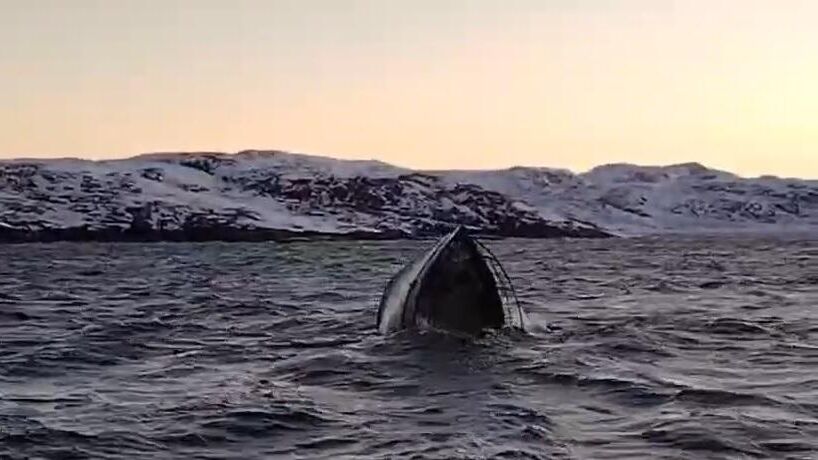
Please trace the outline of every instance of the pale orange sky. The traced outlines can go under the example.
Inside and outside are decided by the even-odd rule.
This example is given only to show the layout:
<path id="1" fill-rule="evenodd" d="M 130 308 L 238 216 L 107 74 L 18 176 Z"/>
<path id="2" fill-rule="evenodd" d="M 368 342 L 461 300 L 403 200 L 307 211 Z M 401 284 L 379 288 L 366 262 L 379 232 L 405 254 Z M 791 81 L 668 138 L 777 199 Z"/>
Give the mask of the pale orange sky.
<path id="1" fill-rule="evenodd" d="M 818 178 L 818 2 L 803 0 L 670 1 L 422 0 L 169 0 L 0 0 L 0 158 L 62 156 L 109 158 L 154 151 L 281 149 L 349 158 L 373 158 L 417 168 L 482 168 L 527 165 L 564 167 L 579 171 L 610 162 L 661 164 L 694 161 L 746 175 L 770 174 Z"/>

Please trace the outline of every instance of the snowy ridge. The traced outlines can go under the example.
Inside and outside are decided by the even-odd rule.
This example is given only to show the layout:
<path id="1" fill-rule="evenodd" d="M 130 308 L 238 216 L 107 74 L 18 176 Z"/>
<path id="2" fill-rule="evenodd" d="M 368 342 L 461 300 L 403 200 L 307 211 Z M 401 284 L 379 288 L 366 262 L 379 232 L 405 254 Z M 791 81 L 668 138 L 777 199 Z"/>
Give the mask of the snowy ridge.
<path id="1" fill-rule="evenodd" d="M 357 237 L 410 237 L 443 234 L 459 223 L 489 235 L 538 237 L 627 235 L 681 232 L 758 231 L 814 231 L 818 226 L 818 181 L 766 177 L 747 179 L 696 164 L 650 167 L 621 164 L 601 166 L 581 175 L 558 169 L 517 167 L 498 171 L 414 171 L 375 161 L 354 161 L 273 151 L 247 151 L 231 154 L 213 152 L 148 154 L 122 160 L 92 161 L 69 159 L 43 160 L 14 160 L 0 162 L 0 241 L 76 239 L 165 239 L 188 240 L 215 239 L 240 240 L 322 235 Z"/>
<path id="2" fill-rule="evenodd" d="M 590 222 L 607 231 L 621 235 L 639 235 L 669 233 L 768 232 L 808 232 L 818 230 L 818 180 L 784 179 L 775 177 L 743 178 L 727 172 L 706 168 L 696 162 L 662 167 L 615 164 L 597 167 L 586 173 L 576 174 L 569 171 L 543 168 L 515 168 L 499 171 L 466 171 L 438 173 L 448 181 L 473 183 L 525 202 L 538 210 L 541 216 Z"/>
<path id="3" fill-rule="evenodd" d="M 13 241 L 74 239 L 164 239 L 187 240 L 223 239 L 230 240 L 265 239 L 319 235 L 362 237 L 410 237 L 442 234 L 460 223 L 482 233 L 501 236 L 606 236 L 593 226 L 564 220 L 550 221 L 526 204 L 472 184 L 458 184 L 375 161 L 349 161 L 272 151 L 247 151 L 237 153 L 149 154 L 123 160 L 93 161 L 65 159 L 40 161 L 20 160 L 0 162 L 0 240 Z"/>

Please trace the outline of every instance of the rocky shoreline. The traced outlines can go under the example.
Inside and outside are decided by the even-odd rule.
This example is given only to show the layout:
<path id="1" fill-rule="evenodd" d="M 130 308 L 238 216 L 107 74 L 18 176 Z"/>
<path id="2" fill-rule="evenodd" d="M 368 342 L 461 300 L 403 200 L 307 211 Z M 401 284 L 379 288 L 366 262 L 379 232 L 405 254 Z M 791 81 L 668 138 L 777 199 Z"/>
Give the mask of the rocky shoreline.
<path id="1" fill-rule="evenodd" d="M 207 227 L 196 227 L 168 230 L 138 229 L 114 227 L 95 229 L 86 226 L 37 230 L 27 230 L 0 226 L 0 244 L 68 242 L 207 242 L 211 241 L 230 242 L 260 242 L 271 241 L 278 242 L 312 240 L 390 240 L 431 238 L 443 235 L 452 226 L 441 226 L 440 230 L 414 234 L 397 231 L 353 231 L 341 233 L 255 228 Z M 516 237 L 521 238 L 605 238 L 613 236 L 601 231 L 585 229 L 574 232 L 567 232 L 552 228 L 525 228 L 517 231 L 495 232 L 484 232 L 476 229 L 473 233 L 477 236 L 491 239 Z"/>
<path id="2" fill-rule="evenodd" d="M 448 184 L 438 177 L 406 171 L 377 162 L 352 162 L 274 152 L 256 152 L 240 154 L 155 155 L 125 160 L 102 162 L 67 160 L 0 162 L 0 242 L 99 241 L 280 241 L 309 238 L 362 239 L 420 238 L 441 235 L 462 224 L 477 233 L 498 237 L 601 237 L 609 234 L 593 226 L 567 220 L 551 222 L 529 206 L 499 193 L 468 183 Z"/>
<path id="3" fill-rule="evenodd" d="M 296 239 L 388 239 L 436 237 L 461 224 L 482 237 L 564 238 L 594 238 L 627 235 L 756 231 L 767 233 L 818 228 L 818 181 L 764 177 L 750 179 L 692 164 L 652 167 L 629 165 L 605 165 L 581 174 L 556 169 L 519 167 L 493 171 L 415 171 L 376 161 L 353 161 L 275 151 L 245 151 L 234 154 L 212 152 L 153 154 L 118 160 L 94 161 L 70 159 L 0 161 L 0 242 L 99 241 L 284 241 Z"/>

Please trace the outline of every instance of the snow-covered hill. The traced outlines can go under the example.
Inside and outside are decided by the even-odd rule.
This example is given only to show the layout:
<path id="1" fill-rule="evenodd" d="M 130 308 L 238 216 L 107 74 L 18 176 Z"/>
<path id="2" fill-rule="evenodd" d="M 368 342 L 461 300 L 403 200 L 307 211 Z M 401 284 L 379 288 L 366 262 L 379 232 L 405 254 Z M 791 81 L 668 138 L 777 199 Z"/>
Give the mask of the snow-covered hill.
<path id="1" fill-rule="evenodd" d="M 459 184 L 374 161 L 349 161 L 280 152 L 247 151 L 232 155 L 219 153 L 153 154 L 122 160 L 95 162 L 71 159 L 38 161 L 22 160 L 0 162 L 0 241 L 113 239 L 225 240 L 257 240 L 319 235 L 374 238 L 437 235 L 460 223 L 485 234 L 503 236 L 553 237 L 560 236 L 607 236 L 592 225 L 543 218 L 536 209 L 498 193 L 467 183 Z"/>
<path id="2" fill-rule="evenodd" d="M 460 223 L 488 235 L 541 237 L 570 236 L 582 237 L 673 232 L 818 230 L 818 181 L 769 178 L 746 179 L 693 164 L 659 167 L 607 165 L 582 174 L 543 168 L 514 168 L 496 171 L 413 171 L 374 161 L 351 161 L 272 151 L 247 151 L 238 153 L 150 154 L 128 159 L 96 162 L 72 159 L 48 160 L 16 160 L 0 162 L 0 241 L 75 239 L 161 239 L 184 240 L 221 239 L 249 240 L 318 235 L 338 235 L 350 237 L 407 237 L 439 234 Z"/>
<path id="3" fill-rule="evenodd" d="M 593 223 L 606 231 L 622 235 L 639 235 L 664 233 L 779 232 L 818 232 L 818 180 L 783 179 L 774 177 L 742 178 L 727 172 L 710 169 L 695 163 L 660 167 L 652 167 L 618 164 L 601 166 L 582 174 L 544 168 L 515 168 L 499 171 L 440 172 L 440 176 L 450 183 L 469 182 L 525 202 L 538 210 L 542 216 L 550 216 Z"/>

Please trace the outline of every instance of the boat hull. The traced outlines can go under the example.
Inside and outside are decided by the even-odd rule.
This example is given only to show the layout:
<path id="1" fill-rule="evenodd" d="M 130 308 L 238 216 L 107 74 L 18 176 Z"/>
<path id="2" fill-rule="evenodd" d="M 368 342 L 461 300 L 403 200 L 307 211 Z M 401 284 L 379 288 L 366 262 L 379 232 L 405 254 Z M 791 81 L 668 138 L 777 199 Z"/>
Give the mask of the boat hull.
<path id="1" fill-rule="evenodd" d="M 460 227 L 444 237 L 425 253 L 402 269 L 388 284 L 380 303 L 378 317 L 378 327 L 381 332 L 387 333 L 405 329 L 436 329 L 477 335 L 483 330 L 501 328 L 507 323 L 503 300 L 494 274 L 484 258 L 476 241 L 470 237 L 464 228 Z"/>

